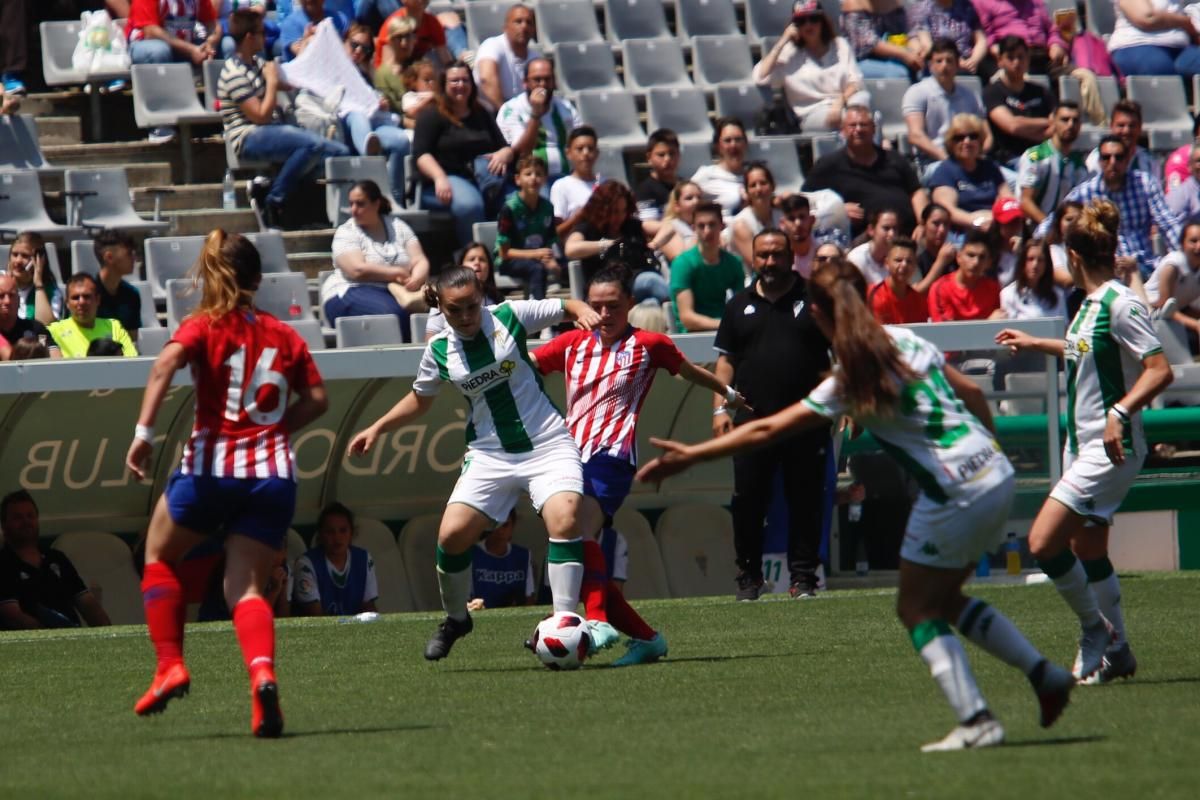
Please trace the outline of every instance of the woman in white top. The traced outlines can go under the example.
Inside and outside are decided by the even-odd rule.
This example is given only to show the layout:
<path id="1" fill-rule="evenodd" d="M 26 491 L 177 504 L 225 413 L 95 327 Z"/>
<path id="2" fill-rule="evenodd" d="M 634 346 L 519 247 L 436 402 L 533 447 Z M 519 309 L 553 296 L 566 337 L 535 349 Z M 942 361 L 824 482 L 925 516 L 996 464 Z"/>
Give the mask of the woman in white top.
<path id="1" fill-rule="evenodd" d="M 691 180 L 678 182 L 671 191 L 658 232 L 650 245 L 651 249 L 661 252 L 668 261 L 673 261 L 680 254 L 696 244 L 697 238 L 692 225 L 696 208 L 702 200 L 701 188 Z"/>
<path id="2" fill-rule="evenodd" d="M 1183 4 L 1174 0 L 1115 0 L 1116 20 L 1108 45 L 1113 62 L 1123 75 L 1182 75 L 1186 77 L 1200 73 L 1200 48 L 1194 44 L 1199 34 L 1189 15 L 1183 12 Z"/>
<path id="3" fill-rule="evenodd" d="M 338 317 L 391 314 L 399 318 L 402 333 L 407 341 L 409 328 L 406 304 L 419 305 L 422 290 L 429 271 L 429 263 L 415 234 L 405 222 L 391 213 L 391 205 L 374 181 L 366 180 L 354 184 L 349 193 L 350 218 L 336 230 L 332 246 L 335 271 L 321 287 L 321 301 L 329 324 L 334 325 Z"/>
<path id="4" fill-rule="evenodd" d="M 742 175 L 744 171 L 747 142 L 747 137 L 743 123 L 735 117 L 726 117 L 716 119 L 712 147 L 717 163 L 701 166 L 690 179 L 698 185 L 703 193 L 721 206 L 727 224 L 743 203 Z"/>
<path id="5" fill-rule="evenodd" d="M 861 89 L 863 79 L 850 44 L 843 37 L 835 37 L 832 24 L 815 0 L 808 0 L 794 4 L 792 20 L 778 40 L 754 67 L 752 75 L 759 86 L 783 87 L 786 99 L 799 119 L 803 130 L 836 130 L 840 127 L 843 110 L 847 105 L 858 104 L 869 106 L 870 95 Z"/>
<path id="6" fill-rule="evenodd" d="M 730 228 L 731 249 L 741 257 L 747 270 L 752 270 L 752 240 L 765 227 L 780 228 L 783 214 L 775 205 L 775 181 L 769 168 L 764 162 L 751 162 L 744 171 L 743 182 L 747 204 L 735 217 Z"/>
<path id="7" fill-rule="evenodd" d="M 1181 249 L 1170 253 L 1161 260 L 1144 286 L 1147 301 L 1152 309 L 1160 309 L 1164 318 L 1200 334 L 1200 321 L 1183 311 L 1200 301 L 1200 221 L 1190 221 L 1185 227 L 1181 237 Z M 1168 306 L 1170 300 L 1176 301 Z"/>
<path id="8" fill-rule="evenodd" d="M 1066 317 L 1065 292 L 1054 283 L 1053 272 L 1050 266 L 1049 245 L 1040 239 L 1025 240 L 1017 252 L 1017 263 L 1019 267 L 1015 272 L 1015 279 L 1002 289 L 1000 295 L 1001 307 L 991 314 L 993 319 L 1027 319 L 1053 317 Z"/>

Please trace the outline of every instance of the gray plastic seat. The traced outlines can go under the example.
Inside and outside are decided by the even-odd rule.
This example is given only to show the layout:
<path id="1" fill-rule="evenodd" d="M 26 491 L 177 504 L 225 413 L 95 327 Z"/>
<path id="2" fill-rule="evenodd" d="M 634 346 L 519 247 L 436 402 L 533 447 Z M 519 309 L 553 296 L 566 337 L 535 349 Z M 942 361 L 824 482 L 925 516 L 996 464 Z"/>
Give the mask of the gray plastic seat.
<path id="1" fill-rule="evenodd" d="M 668 128 L 674 131 L 682 142 L 711 143 L 713 129 L 709 120 L 703 90 L 692 88 L 653 88 L 648 91 L 647 108 L 648 125 L 651 129 Z"/>
<path id="2" fill-rule="evenodd" d="M 64 275 L 59 260 L 57 248 L 53 242 L 46 242 L 45 246 L 47 257 L 47 264 L 55 281 L 59 287 L 64 286 Z M 4 270 L 7 266 L 11 249 L 11 244 L 0 245 L 0 270 Z"/>
<path id="3" fill-rule="evenodd" d="M 403 341 L 398 318 L 394 315 L 341 316 L 335 322 L 337 348 L 371 346 L 402 345 Z"/>
<path id="4" fill-rule="evenodd" d="M 347 195 L 352 184 L 361 180 L 372 180 L 379 186 L 383 197 L 392 198 L 386 158 L 379 156 L 344 156 L 326 158 L 324 167 L 325 179 L 326 214 L 331 224 L 337 226 L 345 222 L 349 215 Z"/>
<path id="5" fill-rule="evenodd" d="M 773 94 L 772 90 L 766 87 L 759 87 L 748 83 L 739 85 L 720 85 L 715 87 L 715 111 L 717 117 L 732 116 L 740 120 L 747 130 L 754 130 L 759 115 L 763 108 L 771 101 Z"/>
<path id="6" fill-rule="evenodd" d="M 167 287 L 170 281 L 184 278 L 198 259 L 205 238 L 201 236 L 147 238 L 144 243 L 146 278 L 156 299 L 168 297 Z"/>
<path id="7" fill-rule="evenodd" d="M 765 36 L 778 37 L 791 21 L 793 5 L 792 0 L 746 0 L 745 6 L 746 24 L 746 36 L 751 43 L 760 44 Z"/>
<path id="8" fill-rule="evenodd" d="M 746 161 L 763 161 L 767 163 L 775 180 L 777 192 L 781 193 L 788 192 L 795 193 L 801 190 L 804 178 L 795 144 L 791 138 L 752 138 L 747 147 Z"/>
<path id="9" fill-rule="evenodd" d="M 1113 33 L 1116 19 L 1115 4 L 1112 0 L 1084 0 L 1084 7 L 1088 30 L 1097 36 L 1104 37 Z"/>
<path id="10" fill-rule="evenodd" d="M 477 49 L 480 43 L 485 40 L 501 33 L 504 27 L 504 21 L 509 9 L 516 3 L 511 0 L 499 2 L 495 2 L 480 0 L 474 0 L 465 4 L 465 25 L 468 35 L 469 44 L 472 49 Z"/>
<path id="11" fill-rule="evenodd" d="M 675 0 L 676 8 L 676 25 L 679 38 L 684 40 L 703 35 L 733 35 L 741 33 L 737 20 L 733 0 Z"/>
<path id="12" fill-rule="evenodd" d="M 609 89 L 620 90 L 624 88 L 617 77 L 616 64 L 611 47 L 603 42 L 562 43 L 557 49 L 555 59 L 558 90 L 566 94 L 576 94 L 581 91 L 592 89 Z"/>
<path id="13" fill-rule="evenodd" d="M 140 328 L 157 328 L 161 327 L 156 313 L 153 295 L 148 282 L 135 280 L 126 280 L 138 292 L 140 297 L 141 321 Z"/>
<path id="14" fill-rule="evenodd" d="M 814 162 L 827 155 L 830 155 L 843 147 L 843 143 L 840 137 L 837 133 L 831 133 L 827 134 L 814 136 L 811 140 Z"/>
<path id="15" fill-rule="evenodd" d="M 645 148 L 646 134 L 639 121 L 634 96 L 624 91 L 588 90 L 578 93 L 576 100 L 577 107 L 583 120 L 595 129 L 602 145 L 626 148 Z"/>
<path id="16" fill-rule="evenodd" d="M 1082 123 L 1080 133 L 1072 149 L 1078 152 L 1089 152 L 1097 146 L 1102 138 L 1110 133 L 1107 126 L 1095 125 L 1088 121 L 1086 116 L 1082 116 Z M 1059 77 L 1059 96 L 1061 100 L 1072 100 L 1082 107 L 1081 96 L 1081 89 L 1079 79 L 1066 75 Z M 1099 93 L 1107 115 L 1111 107 L 1109 103 L 1115 103 L 1119 98 L 1115 80 L 1110 79 L 1115 96 L 1106 97 L 1105 83 L 1098 83 Z"/>
<path id="17" fill-rule="evenodd" d="M 37 129 L 33 116 L 28 114 L 0 115 L 0 171 L 33 169 L 37 170 L 52 169 L 43 156 L 38 138 Z"/>
<path id="18" fill-rule="evenodd" d="M 306 343 L 310 351 L 325 350 L 325 341 L 320 322 L 315 319 L 284 319 L 285 324 L 294 329 Z"/>
<path id="19" fill-rule="evenodd" d="M 220 112 L 205 109 L 198 99 L 193 72 L 190 64 L 172 63 L 168 64 L 136 64 L 131 69 L 134 116 L 139 128 L 178 127 L 180 139 L 185 183 L 191 183 L 194 174 L 191 141 L 191 128 L 195 125 L 221 125 Z"/>
<path id="20" fill-rule="evenodd" d="M 682 178 L 691 178 L 699 168 L 713 163 L 711 143 L 689 142 L 681 142 L 680 149 L 680 160 L 677 174 Z"/>
<path id="21" fill-rule="evenodd" d="M 498 232 L 498 223 L 494 221 L 473 223 L 472 234 L 473 241 L 478 242 L 485 245 L 490 253 L 494 253 Z M 518 291 L 526 291 L 527 287 L 525 283 L 510 276 L 501 274 L 497 270 L 494 275 L 497 288 L 503 293 Z M 412 341 L 420 341 L 416 339 Z"/>
<path id="22" fill-rule="evenodd" d="M 165 286 L 167 315 L 167 329 L 173 333 L 186 316 L 199 305 L 202 295 L 200 287 L 193 285 L 192 279 L 172 279 L 167 281 Z"/>
<path id="23" fill-rule="evenodd" d="M 45 209 L 39 176 L 37 171 L 0 171 L 0 234 L 15 234 L 22 231 L 35 232 L 47 237 L 62 237 L 82 234 L 82 228 L 60 225 L 51 219 Z"/>
<path id="24" fill-rule="evenodd" d="M 908 130 L 902 109 L 903 94 L 911 84 L 906 79 L 898 78 L 890 79 L 864 79 L 864 89 L 870 93 L 872 109 L 879 114 L 882 128 L 881 133 L 885 139 L 895 139 Z"/>
<path id="25" fill-rule="evenodd" d="M 81 273 L 87 273 L 93 275 L 99 275 L 100 265 L 95 254 L 93 243 L 90 239 L 81 239 L 70 242 L 71 254 L 72 274 Z"/>
<path id="26" fill-rule="evenodd" d="M 630 92 L 643 93 L 652 88 L 685 88 L 693 85 L 684 62 L 682 49 L 676 40 L 639 39 L 622 42 L 624 75 L 625 85 Z"/>
<path id="27" fill-rule="evenodd" d="M 285 243 L 281 231 L 264 231 L 243 234 L 249 241 L 254 244 L 260 255 L 263 273 L 286 273 L 291 271 L 288 263 Z"/>
<path id="28" fill-rule="evenodd" d="M 604 0 L 607 39 L 614 42 L 621 42 L 633 39 L 673 39 L 674 36 L 668 25 L 665 10 L 665 5 L 661 2 L 639 2 L 639 0 Z"/>
<path id="29" fill-rule="evenodd" d="M 720 84 L 734 84 L 739 85 L 752 83 L 753 63 L 747 38 L 740 35 L 729 36 L 697 36 L 692 39 L 693 57 L 693 74 L 696 85 L 706 88 L 714 88 Z"/>
<path id="30" fill-rule="evenodd" d="M 259 288 L 255 295 L 255 306 L 283 321 L 292 321 L 310 319 L 315 320 L 309 296 L 306 276 L 301 273 L 264 273 Z"/>
<path id="31" fill-rule="evenodd" d="M 544 50 L 551 50 L 559 44 L 567 42 L 601 42 L 603 38 L 600 33 L 595 11 L 591 0 L 542 0 L 536 4 L 537 24 L 539 42 Z"/>
<path id="32" fill-rule="evenodd" d="M 600 147 L 595 167 L 596 175 L 603 180 L 614 180 L 628 187 L 630 186 L 628 173 L 622 149 L 614 147 Z"/>
<path id="33" fill-rule="evenodd" d="M 425 335 L 430 314 L 423 311 L 409 314 L 410 332 L 410 342 L 415 343 L 421 343 L 425 341 Z"/>
<path id="34" fill-rule="evenodd" d="M 136 346 L 140 355 L 145 356 L 156 356 L 160 354 L 170 339 L 171 331 L 158 325 L 153 327 L 143 327 L 138 330 Z"/>
<path id="35" fill-rule="evenodd" d="M 1126 93 L 1128 98 L 1141 104 L 1143 116 L 1143 129 L 1148 137 L 1150 151 L 1167 152 L 1192 141 L 1193 121 L 1189 113 L 1182 78 L 1176 75 L 1164 76 L 1145 76 L 1131 75 L 1126 78 Z"/>
<path id="36" fill-rule="evenodd" d="M 41 45 L 43 78 L 48 87 L 83 84 L 87 82 L 87 74 L 73 67 L 73 55 L 82 26 L 81 19 L 66 21 L 53 21 L 40 23 L 39 30 Z"/>
<path id="37" fill-rule="evenodd" d="M 81 193 L 74 204 L 76 208 L 75 221 L 86 229 L 114 229 L 135 232 L 160 232 L 170 227 L 170 222 L 159 220 L 146 220 L 135 211 L 131 199 L 125 170 L 121 168 L 111 169 L 66 169 L 65 174 L 65 187 L 67 192 Z"/>
<path id="38" fill-rule="evenodd" d="M 220 74 L 224 67 L 225 59 L 212 59 L 204 62 L 202 69 L 204 92 L 204 110 L 219 112 L 219 102 L 217 93 Z"/>

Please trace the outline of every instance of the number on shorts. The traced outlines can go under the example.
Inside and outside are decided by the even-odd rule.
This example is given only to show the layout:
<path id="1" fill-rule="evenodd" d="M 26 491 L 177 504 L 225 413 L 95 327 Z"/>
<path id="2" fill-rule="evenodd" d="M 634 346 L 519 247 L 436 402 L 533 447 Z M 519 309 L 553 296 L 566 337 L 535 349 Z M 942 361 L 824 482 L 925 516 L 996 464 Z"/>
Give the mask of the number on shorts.
<path id="1" fill-rule="evenodd" d="M 271 425 L 279 422 L 285 413 L 289 387 L 285 375 L 272 369 L 278 352 L 278 348 L 264 348 L 247 385 L 243 387 L 245 376 L 246 347 L 242 344 L 224 363 L 230 370 L 229 387 L 226 401 L 225 418 L 236 423 L 243 409 L 250 420 L 259 425 Z M 279 392 L 279 399 L 274 409 L 265 412 L 259 409 L 257 401 L 258 390 L 269 384 L 276 386 Z"/>

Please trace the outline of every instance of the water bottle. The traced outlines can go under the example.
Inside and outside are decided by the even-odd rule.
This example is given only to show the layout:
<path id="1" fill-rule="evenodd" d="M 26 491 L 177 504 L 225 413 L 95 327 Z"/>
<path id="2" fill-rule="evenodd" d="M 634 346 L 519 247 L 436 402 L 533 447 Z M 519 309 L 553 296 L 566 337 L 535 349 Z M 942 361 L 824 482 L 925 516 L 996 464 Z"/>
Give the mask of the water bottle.
<path id="1" fill-rule="evenodd" d="M 865 539 L 860 535 L 857 542 L 856 549 L 856 556 L 855 571 L 857 576 L 862 577 L 866 577 L 869 573 L 869 562 Z"/>
<path id="2" fill-rule="evenodd" d="M 980 558 L 975 572 L 976 577 L 983 578 L 990 576 L 990 563 L 988 554 L 984 553 Z"/>
<path id="3" fill-rule="evenodd" d="M 1005 550 L 1006 562 L 1006 573 L 1009 575 L 1019 575 L 1021 571 L 1020 546 L 1015 532 L 1010 531 L 1007 535 Z"/>
<path id="4" fill-rule="evenodd" d="M 288 309 L 289 318 L 298 319 L 302 316 L 303 309 L 295 294 L 293 294 Z"/>
<path id="5" fill-rule="evenodd" d="M 233 175 L 231 170 L 227 170 L 224 177 L 222 189 L 222 207 L 226 210 L 233 210 L 237 208 L 236 190 Z"/>
<path id="6" fill-rule="evenodd" d="M 848 521 L 853 522 L 859 522 L 862 518 L 863 507 L 861 502 L 851 502 L 848 507 Z"/>

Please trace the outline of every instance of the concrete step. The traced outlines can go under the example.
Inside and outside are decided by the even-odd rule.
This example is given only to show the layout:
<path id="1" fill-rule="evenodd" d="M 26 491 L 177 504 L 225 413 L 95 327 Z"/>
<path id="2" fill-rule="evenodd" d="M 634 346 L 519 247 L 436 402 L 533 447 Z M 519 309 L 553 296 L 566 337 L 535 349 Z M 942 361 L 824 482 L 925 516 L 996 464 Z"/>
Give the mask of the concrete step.
<path id="1" fill-rule="evenodd" d="M 173 189 L 173 193 L 161 195 L 161 207 L 163 211 L 214 209 L 222 208 L 223 199 L 222 194 L 223 189 L 221 183 L 177 185 L 172 186 L 168 181 L 156 186 L 168 186 Z M 134 189 L 134 205 L 139 211 L 151 213 L 154 209 L 155 193 L 146 189 Z M 245 190 L 245 181 L 240 181 L 236 188 L 239 209 L 248 209 L 249 205 Z"/>
<path id="2" fill-rule="evenodd" d="M 332 255 L 328 250 L 324 252 L 317 252 L 289 253 L 288 258 L 290 271 L 303 273 L 310 279 L 316 279 L 321 271 L 332 269 Z"/>
<path id="3" fill-rule="evenodd" d="M 287 231 L 283 233 L 285 248 L 290 257 L 293 254 L 318 253 L 330 254 L 334 232 L 333 228 L 324 229 Z"/>
<path id="4" fill-rule="evenodd" d="M 171 168 L 169 163 L 159 162 L 150 163 L 129 165 L 126 169 L 127 181 L 132 189 L 150 186 L 172 186 Z M 40 179 L 43 192 L 49 195 L 60 193 L 64 190 L 64 177 L 63 172 L 56 170 L 41 172 Z"/>
<path id="5" fill-rule="evenodd" d="M 138 138 L 139 131 L 134 120 L 132 94 L 129 90 L 112 94 L 101 94 L 94 98 L 79 87 L 63 91 L 55 91 L 30 94 L 22 101 L 21 112 L 32 114 L 38 118 L 39 126 L 43 117 L 77 116 L 81 118 L 81 134 L 84 141 L 122 141 Z M 98 140 L 93 136 L 94 131 L 93 118 L 98 110 L 101 136 Z"/>
<path id="6" fill-rule="evenodd" d="M 213 209 L 185 210 L 164 213 L 164 218 L 173 220 L 174 224 L 168 235 L 174 236 L 197 235 L 205 235 L 219 227 L 229 232 L 247 233 L 258 230 L 257 221 L 252 211 L 248 209 L 226 210 L 217 208 Z"/>
<path id="7" fill-rule="evenodd" d="M 91 166 L 97 167 L 124 166 L 149 163 L 166 164 L 170 167 L 170 184 L 183 184 L 181 145 L 178 141 L 155 144 L 143 139 L 136 141 L 129 141 L 46 146 L 42 150 L 48 162 L 56 167 Z M 223 141 L 219 135 L 193 141 L 194 183 L 213 183 L 222 181 L 226 167 Z"/>
<path id="8" fill-rule="evenodd" d="M 38 117 L 37 126 L 39 143 L 43 148 L 49 146 L 78 144 L 82 143 L 81 120 L 80 116 L 62 116 L 58 117 Z"/>

